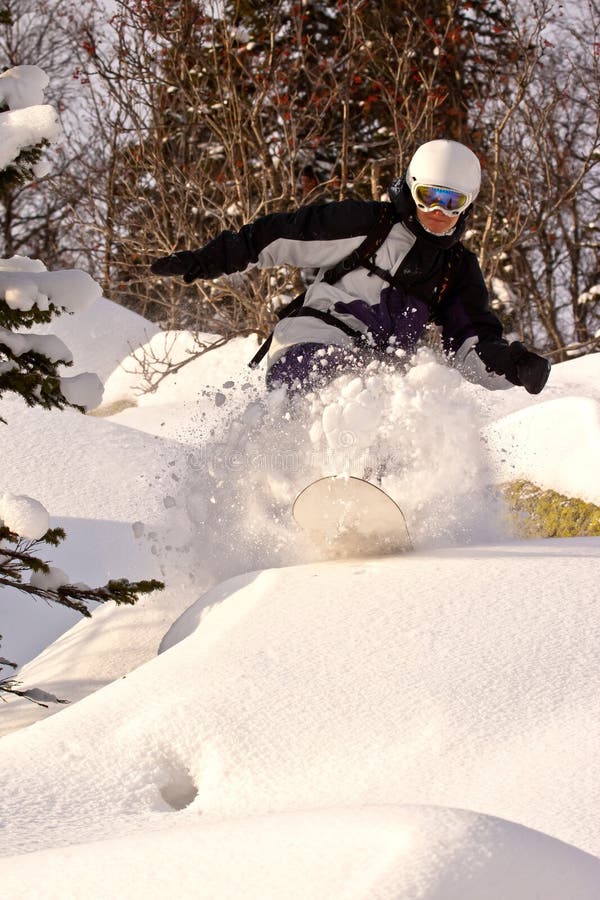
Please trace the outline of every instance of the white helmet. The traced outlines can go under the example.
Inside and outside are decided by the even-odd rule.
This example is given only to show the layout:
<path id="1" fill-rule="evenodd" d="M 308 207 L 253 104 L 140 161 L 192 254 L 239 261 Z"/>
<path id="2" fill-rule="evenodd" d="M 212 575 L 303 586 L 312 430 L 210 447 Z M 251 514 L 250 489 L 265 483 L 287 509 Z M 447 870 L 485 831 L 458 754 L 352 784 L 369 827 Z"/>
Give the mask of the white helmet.
<path id="1" fill-rule="evenodd" d="M 406 175 L 406 182 L 414 199 L 416 186 L 421 185 L 443 187 L 462 193 L 469 199 L 464 208 L 473 202 L 480 190 L 481 172 L 479 161 L 473 152 L 463 144 L 450 140 L 441 139 L 428 142 L 419 147 L 410 161 Z"/>

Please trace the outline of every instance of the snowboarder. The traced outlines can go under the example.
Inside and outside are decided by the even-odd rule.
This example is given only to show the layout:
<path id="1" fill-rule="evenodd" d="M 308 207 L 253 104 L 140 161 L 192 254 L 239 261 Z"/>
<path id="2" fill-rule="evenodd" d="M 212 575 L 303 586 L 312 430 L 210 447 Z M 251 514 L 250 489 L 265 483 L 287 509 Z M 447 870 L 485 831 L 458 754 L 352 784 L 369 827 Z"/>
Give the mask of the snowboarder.
<path id="1" fill-rule="evenodd" d="M 224 231 L 199 250 L 177 252 L 154 261 L 150 271 L 159 276 L 183 276 L 185 283 L 243 271 L 255 266 L 263 268 L 284 265 L 318 268 L 317 278 L 291 313 L 281 318 L 274 331 L 268 353 L 267 384 L 299 388 L 379 356 L 392 361 L 412 352 L 429 321 L 440 326 L 444 347 L 463 377 L 492 389 L 522 386 L 532 395 L 541 392 L 549 376 L 550 363 L 518 341 L 508 342 L 503 336 L 502 324 L 490 309 L 487 289 L 476 257 L 460 242 L 480 188 L 481 172 L 478 159 L 469 148 L 452 140 L 434 140 L 419 147 L 409 163 L 405 176 L 391 184 L 388 202 L 348 200 L 303 206 L 295 211 L 266 215 L 236 232 Z"/>

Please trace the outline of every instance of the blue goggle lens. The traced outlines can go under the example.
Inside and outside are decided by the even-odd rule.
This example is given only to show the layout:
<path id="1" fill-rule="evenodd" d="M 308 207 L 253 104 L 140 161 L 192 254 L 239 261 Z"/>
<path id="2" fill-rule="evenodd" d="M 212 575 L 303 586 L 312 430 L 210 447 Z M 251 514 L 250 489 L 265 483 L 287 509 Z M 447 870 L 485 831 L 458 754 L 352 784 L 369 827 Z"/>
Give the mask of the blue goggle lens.
<path id="1" fill-rule="evenodd" d="M 450 214 L 457 215 L 468 205 L 469 201 L 468 195 L 462 192 L 440 186 L 434 186 L 419 184 L 414 187 L 413 192 L 413 196 L 418 206 L 423 209 L 432 209 L 437 207 Z"/>

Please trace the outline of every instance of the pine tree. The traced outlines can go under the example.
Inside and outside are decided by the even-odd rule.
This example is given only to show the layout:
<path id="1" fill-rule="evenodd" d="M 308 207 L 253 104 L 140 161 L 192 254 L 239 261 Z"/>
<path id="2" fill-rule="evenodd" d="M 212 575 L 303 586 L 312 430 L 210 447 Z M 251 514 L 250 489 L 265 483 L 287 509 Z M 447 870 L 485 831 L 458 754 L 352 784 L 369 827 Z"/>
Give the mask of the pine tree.
<path id="1" fill-rule="evenodd" d="M 47 89 L 47 96 L 60 115 L 61 124 L 65 131 L 65 142 L 55 148 L 52 159 L 52 177 L 40 190 L 38 186 L 46 172 L 37 165 L 42 155 L 39 149 L 29 150 L 0 174 L 0 206 L 2 210 L 2 228 L 0 232 L 0 256 L 10 257 L 17 254 L 42 258 L 49 268 L 71 267 L 78 255 L 75 222 L 65 214 L 65 208 L 76 205 L 85 187 L 77 171 L 77 158 L 85 145 L 85 154 L 89 155 L 77 113 L 81 110 L 85 89 L 78 78 L 76 47 L 70 34 L 75 18 L 85 16 L 90 0 L 81 0 L 75 7 L 69 0 L 2 0 L 0 12 L 0 70 L 26 65 L 33 59 L 40 68 L 53 74 Z M 5 111 L 7 104 L 0 101 L 0 110 Z"/>
<path id="2" fill-rule="evenodd" d="M 100 401 L 102 387 L 96 376 L 88 373 L 70 378 L 60 375 L 59 366 L 68 366 L 73 361 L 69 349 L 53 334 L 31 334 L 32 327 L 50 322 L 65 310 L 75 312 L 94 301 L 100 293 L 99 287 L 85 272 L 71 271 L 48 272 L 40 261 L 15 257 L 0 261 L 0 398 L 6 393 L 18 394 L 29 406 L 40 406 L 48 410 L 72 407 L 83 412 Z M 61 529 L 49 527 L 47 513 L 38 502 L 26 497 L 5 493 L 0 496 L 0 585 L 71 608 L 88 617 L 95 604 L 113 601 L 118 604 L 133 604 L 139 595 L 163 587 L 158 580 L 131 582 L 124 579 L 111 581 L 99 588 L 70 584 L 65 574 L 52 568 L 40 555 L 46 548 L 55 547 L 66 536 Z M 5 133 L 17 132 L 16 150 L 5 162 L 0 181 L 7 190 L 24 181 L 48 144 L 57 134 L 55 117 L 50 107 L 23 101 L 22 89 L 28 97 L 36 95 L 36 82 L 40 82 L 41 70 L 32 67 L 5 72 L 2 89 L 11 113 L 3 122 Z M 13 678 L 0 678 L 0 693 L 16 693 L 38 702 L 41 694 L 20 691 Z M 33 107 L 38 128 L 32 128 L 28 113 Z M 0 658 L 0 674 L 5 666 L 14 667 L 14 663 Z M 15 103 L 15 92 L 20 94 L 20 103 Z"/>

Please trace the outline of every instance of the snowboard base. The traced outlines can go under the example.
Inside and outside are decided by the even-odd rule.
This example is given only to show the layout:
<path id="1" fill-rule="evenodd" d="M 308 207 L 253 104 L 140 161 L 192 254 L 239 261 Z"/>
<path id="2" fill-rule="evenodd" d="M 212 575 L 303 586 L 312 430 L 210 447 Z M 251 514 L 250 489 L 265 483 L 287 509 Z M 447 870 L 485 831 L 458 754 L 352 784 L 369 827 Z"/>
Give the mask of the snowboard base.
<path id="1" fill-rule="evenodd" d="M 299 493 L 293 505 L 292 514 L 299 527 L 317 544 L 333 557 L 368 556 L 392 554 L 413 549 L 405 518 L 399 505 L 383 490 L 370 482 L 354 476 L 327 476 L 312 482 Z"/>

